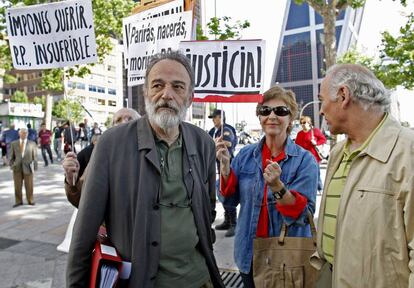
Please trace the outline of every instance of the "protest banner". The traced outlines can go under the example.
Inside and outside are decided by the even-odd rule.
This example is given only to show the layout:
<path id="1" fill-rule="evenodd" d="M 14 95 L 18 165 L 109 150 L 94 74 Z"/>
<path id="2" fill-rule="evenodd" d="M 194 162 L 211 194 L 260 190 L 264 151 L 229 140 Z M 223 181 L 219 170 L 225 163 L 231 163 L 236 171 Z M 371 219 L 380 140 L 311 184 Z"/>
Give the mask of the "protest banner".
<path id="1" fill-rule="evenodd" d="M 125 46 L 128 47 L 125 53 L 125 57 L 128 58 L 128 86 L 138 85 L 144 83 L 145 72 L 151 56 L 160 52 L 162 53 L 171 50 L 177 50 L 179 46 L 180 41 L 185 40 L 190 40 L 192 32 L 192 11 L 172 14 L 167 16 L 152 18 L 144 21 L 130 22 L 129 31 L 125 38 Z"/>
<path id="2" fill-rule="evenodd" d="M 91 0 L 71 0 L 59 2 L 14 8 L 7 9 L 6 17 L 8 37 L 14 68 L 19 70 L 38 69 L 56 68 L 96 62 L 97 58 L 96 45 Z"/>
<path id="3" fill-rule="evenodd" d="M 142 11 L 130 16 L 123 19 L 123 43 L 125 43 L 124 48 L 124 63 L 125 67 L 129 67 L 129 60 L 127 56 L 128 55 L 129 43 L 127 39 L 131 37 L 132 34 L 135 34 L 137 28 L 131 23 L 136 23 L 142 21 L 148 20 L 153 18 L 166 16 L 178 13 L 182 13 L 184 11 L 183 0 L 173 0 L 173 1 Z"/>
<path id="4" fill-rule="evenodd" d="M 265 52 L 265 40 L 235 40 L 233 41 L 185 41 L 180 43 L 180 49 L 191 61 L 195 74 L 195 89 L 193 102 L 259 102 L 262 98 L 262 91 L 264 78 Z"/>

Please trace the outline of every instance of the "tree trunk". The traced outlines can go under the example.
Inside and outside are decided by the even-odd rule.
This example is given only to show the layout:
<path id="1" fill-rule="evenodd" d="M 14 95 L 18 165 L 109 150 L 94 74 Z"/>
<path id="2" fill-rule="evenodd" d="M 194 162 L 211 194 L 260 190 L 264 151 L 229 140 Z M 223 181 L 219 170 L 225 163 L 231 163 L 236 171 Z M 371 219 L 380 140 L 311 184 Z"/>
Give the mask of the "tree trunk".
<path id="1" fill-rule="evenodd" d="M 331 5 L 336 1 L 331 1 L 333 2 L 325 6 L 324 7 L 322 13 L 324 24 L 324 34 L 325 44 L 324 42 L 325 60 L 326 70 L 327 70 L 336 63 L 336 25 L 336 11 L 335 6 Z"/>

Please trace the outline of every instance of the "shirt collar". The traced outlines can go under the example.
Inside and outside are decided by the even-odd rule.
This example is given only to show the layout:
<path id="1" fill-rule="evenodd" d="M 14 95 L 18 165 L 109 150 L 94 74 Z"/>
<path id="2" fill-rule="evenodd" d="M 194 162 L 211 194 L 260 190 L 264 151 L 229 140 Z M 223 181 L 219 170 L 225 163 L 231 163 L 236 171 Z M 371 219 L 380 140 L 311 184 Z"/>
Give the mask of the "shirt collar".
<path id="1" fill-rule="evenodd" d="M 383 126 L 385 122 L 388 117 L 388 113 L 385 113 L 384 117 L 374 130 L 373 130 L 369 136 L 362 145 L 355 150 L 351 152 L 350 152 L 349 148 L 350 146 L 350 142 L 351 141 L 347 140 L 345 145 L 343 149 L 344 155 L 347 158 L 352 159 L 356 156 L 360 154 L 365 148 L 367 148 L 371 141 L 374 137 L 378 131 Z"/>

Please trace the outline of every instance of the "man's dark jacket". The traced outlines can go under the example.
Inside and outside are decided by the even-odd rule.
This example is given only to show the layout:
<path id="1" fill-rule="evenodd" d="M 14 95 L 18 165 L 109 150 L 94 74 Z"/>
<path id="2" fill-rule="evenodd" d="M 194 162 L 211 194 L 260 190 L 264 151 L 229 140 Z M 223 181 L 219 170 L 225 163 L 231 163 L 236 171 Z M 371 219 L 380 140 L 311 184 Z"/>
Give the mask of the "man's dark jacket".
<path id="1" fill-rule="evenodd" d="M 100 224 L 105 221 L 109 237 L 119 252 L 124 261 L 132 261 L 132 270 L 128 287 L 153 287 L 158 268 L 160 253 L 160 211 L 156 200 L 161 182 L 159 159 L 152 130 L 146 116 L 142 118 L 110 129 L 103 134 L 95 148 L 88 169 L 88 176 L 84 184 L 78 213 L 74 228 L 72 241 L 68 258 L 67 277 L 67 287 L 88 287 L 90 259 L 94 243 Z M 188 123 L 182 123 L 180 127 L 183 139 L 183 174 L 185 186 L 192 194 L 192 209 L 199 238 L 198 250 L 204 255 L 214 287 L 225 287 L 222 283 L 213 253 L 211 224 L 214 220 L 215 214 L 215 146 L 213 140 L 202 130 Z"/>

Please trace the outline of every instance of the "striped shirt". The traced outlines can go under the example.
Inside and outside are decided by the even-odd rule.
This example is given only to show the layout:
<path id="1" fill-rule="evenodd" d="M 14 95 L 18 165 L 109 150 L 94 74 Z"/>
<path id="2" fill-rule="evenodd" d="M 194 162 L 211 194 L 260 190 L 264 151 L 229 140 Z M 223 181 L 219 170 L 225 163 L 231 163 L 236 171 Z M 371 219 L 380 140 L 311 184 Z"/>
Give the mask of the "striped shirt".
<path id="1" fill-rule="evenodd" d="M 374 130 L 363 144 L 354 151 L 350 152 L 349 147 L 349 139 L 343 149 L 343 157 L 339 166 L 332 178 L 328 186 L 326 193 L 326 201 L 325 206 L 322 236 L 322 248 L 325 258 L 329 263 L 333 264 L 334 256 L 335 241 L 337 217 L 338 207 L 339 207 L 341 194 L 345 187 L 346 181 L 349 174 L 350 167 L 353 161 L 368 145 L 375 134 L 383 125 L 388 115 L 386 113 L 381 122 Z"/>

